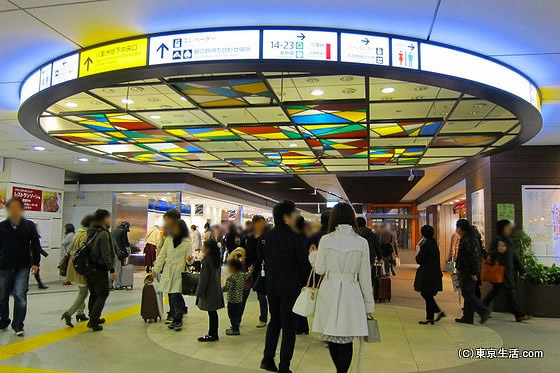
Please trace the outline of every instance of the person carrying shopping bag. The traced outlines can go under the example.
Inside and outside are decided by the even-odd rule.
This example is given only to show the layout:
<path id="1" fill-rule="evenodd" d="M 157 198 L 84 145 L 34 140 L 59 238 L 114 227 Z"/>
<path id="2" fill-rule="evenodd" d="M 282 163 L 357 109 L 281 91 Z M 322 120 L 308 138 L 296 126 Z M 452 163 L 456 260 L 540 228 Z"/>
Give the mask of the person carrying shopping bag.
<path id="1" fill-rule="evenodd" d="M 321 335 L 321 339 L 328 343 L 329 351 L 338 373 L 348 372 L 352 359 L 354 337 L 368 337 L 368 317 L 373 318 L 374 304 L 370 267 L 369 248 L 367 240 L 358 235 L 355 213 L 351 205 L 344 203 L 338 203 L 333 209 L 330 216 L 328 229 L 329 233 L 321 238 L 318 250 L 310 253 L 310 259 L 314 265 L 316 274 L 324 276 L 319 289 L 312 329 L 312 331 Z"/>

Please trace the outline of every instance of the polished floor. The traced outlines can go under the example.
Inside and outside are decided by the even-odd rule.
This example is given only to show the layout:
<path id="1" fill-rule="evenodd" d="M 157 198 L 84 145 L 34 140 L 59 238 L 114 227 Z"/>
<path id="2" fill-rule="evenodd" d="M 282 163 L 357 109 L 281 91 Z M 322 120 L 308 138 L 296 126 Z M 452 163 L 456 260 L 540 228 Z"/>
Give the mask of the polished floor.
<path id="1" fill-rule="evenodd" d="M 201 372 L 238 372 L 257 371 L 263 347 L 264 330 L 255 328 L 258 306 L 255 298 L 251 296 L 242 325 L 242 336 L 226 336 L 223 331 L 229 326 L 225 310 L 220 313 L 221 341 L 211 344 L 200 344 L 195 338 L 205 333 L 207 326 L 206 315 L 192 306 L 194 299 L 188 298 L 189 312 L 182 332 L 169 331 L 163 323 L 146 323 L 138 316 L 142 273 L 137 273 L 135 290 L 112 292 L 105 311 L 107 322 L 104 332 L 92 333 L 82 323 L 72 329 L 64 327 L 59 317 L 74 297 L 74 290 L 55 283 L 46 291 L 32 290 L 29 299 L 29 312 L 26 324 L 26 338 L 17 338 L 10 330 L 0 333 L 0 372 L 175 372 L 187 370 Z M 397 277 L 393 279 L 393 298 L 391 303 L 376 304 L 376 316 L 379 320 L 382 342 L 375 344 L 363 344 L 361 372 L 415 372 L 419 371 L 498 372 L 555 371 L 560 360 L 560 319 L 535 319 L 523 324 L 514 322 L 512 315 L 496 314 L 485 326 L 455 324 L 452 319 L 461 312 L 457 294 L 447 290 L 437 297 L 441 307 L 450 315 L 435 326 L 423 326 L 416 323 L 424 316 L 422 299 L 411 290 L 414 268 L 400 267 Z M 315 336 L 298 336 L 292 367 L 295 372 L 334 372 L 327 349 Z M 544 359 L 461 359 L 458 354 L 459 348 L 502 348 L 544 349 Z M 359 343 L 355 343 L 355 356 L 351 371 L 357 372 Z M 452 289 L 450 283 L 446 280 L 445 289 Z"/>

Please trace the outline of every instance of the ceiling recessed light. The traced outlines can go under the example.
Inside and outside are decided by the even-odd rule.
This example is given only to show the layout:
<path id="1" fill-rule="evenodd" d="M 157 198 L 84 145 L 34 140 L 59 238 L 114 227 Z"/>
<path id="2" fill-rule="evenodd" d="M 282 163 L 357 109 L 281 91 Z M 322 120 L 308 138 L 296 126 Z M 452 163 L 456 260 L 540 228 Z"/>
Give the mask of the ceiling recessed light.
<path id="1" fill-rule="evenodd" d="M 291 143 L 290 142 L 289 147 L 297 147 L 297 143 Z"/>
<path id="2" fill-rule="evenodd" d="M 126 195 L 132 195 L 135 193 L 129 192 L 124 192 L 121 194 Z"/>
<path id="3" fill-rule="evenodd" d="M 78 104 L 74 102 L 66 102 L 65 105 L 66 106 L 70 108 L 74 108 L 78 106 Z"/>
<path id="4" fill-rule="evenodd" d="M 91 102 L 90 100 L 90 104 L 97 106 L 102 104 L 102 103 L 96 100 L 92 100 Z"/>
<path id="5" fill-rule="evenodd" d="M 342 81 L 352 81 L 354 78 L 351 76 L 344 76 L 339 79 Z"/>
<path id="6" fill-rule="evenodd" d="M 392 93 L 396 90 L 395 89 L 394 87 L 385 87 L 381 89 L 381 92 L 385 94 Z"/>
<path id="7" fill-rule="evenodd" d="M 150 115 L 150 118 L 153 119 L 161 119 L 161 116 L 159 115 Z"/>
<path id="8" fill-rule="evenodd" d="M 413 89 L 416 91 L 424 91 L 428 89 L 428 87 L 426 86 L 418 86 Z"/>
<path id="9" fill-rule="evenodd" d="M 125 104 L 133 104 L 134 102 L 133 100 L 125 98 L 121 99 L 121 102 Z"/>
<path id="10" fill-rule="evenodd" d="M 139 92 L 144 91 L 144 88 L 142 87 L 130 87 L 130 90 L 133 91 Z"/>
<path id="11" fill-rule="evenodd" d="M 34 145 L 33 150 L 39 151 L 43 151 L 46 149 L 42 146 L 35 146 Z"/>
<path id="12" fill-rule="evenodd" d="M 183 96 L 180 96 L 180 99 L 184 101 L 187 101 L 187 98 Z"/>
<path id="13" fill-rule="evenodd" d="M 84 157 L 79 157 L 77 160 L 80 162 L 88 162 L 89 160 L 88 158 Z"/>
<path id="14" fill-rule="evenodd" d="M 144 194 L 142 194 L 138 196 L 142 197 L 146 197 L 148 196 Z"/>
<path id="15" fill-rule="evenodd" d="M 290 190 L 304 190 L 307 188 L 299 187 L 294 187 L 290 188 Z"/>
<path id="16" fill-rule="evenodd" d="M 115 91 L 115 90 L 110 88 L 106 88 L 101 90 L 105 93 L 114 93 Z"/>
<path id="17" fill-rule="evenodd" d="M 472 106 L 475 108 L 481 108 L 487 106 L 487 104 L 485 103 L 477 103 Z"/>
<path id="18" fill-rule="evenodd" d="M 478 111 L 471 111 L 467 113 L 470 115 L 475 115 L 479 113 Z"/>
<path id="19" fill-rule="evenodd" d="M 152 102 L 160 102 L 160 99 L 156 97 L 151 97 L 147 99 L 147 101 Z"/>
<path id="20" fill-rule="evenodd" d="M 311 95 L 315 96 L 319 96 L 324 94 L 324 91 L 320 89 L 315 89 L 311 91 Z"/>
<path id="21" fill-rule="evenodd" d="M 315 78 L 310 78 L 306 80 L 309 83 L 315 83 L 319 82 L 319 79 Z"/>
<path id="22" fill-rule="evenodd" d="M 354 94 L 356 91 L 356 89 L 351 88 L 347 88 L 342 90 L 342 93 L 347 94 Z"/>
<path id="23" fill-rule="evenodd" d="M 266 181 L 262 181 L 259 183 L 266 184 L 276 184 L 277 182 L 278 181 L 274 181 L 264 180 Z"/>

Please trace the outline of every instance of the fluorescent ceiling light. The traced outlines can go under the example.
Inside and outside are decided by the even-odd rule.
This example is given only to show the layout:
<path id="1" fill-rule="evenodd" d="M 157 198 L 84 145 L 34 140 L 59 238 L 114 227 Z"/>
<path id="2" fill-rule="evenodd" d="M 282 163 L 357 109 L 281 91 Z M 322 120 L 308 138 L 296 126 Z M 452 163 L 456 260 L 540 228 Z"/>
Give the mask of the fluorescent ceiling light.
<path id="1" fill-rule="evenodd" d="M 66 106 L 70 108 L 74 108 L 78 106 L 78 104 L 74 102 L 66 102 L 65 105 Z"/>
<path id="2" fill-rule="evenodd" d="M 297 147 L 297 143 L 291 143 L 290 142 L 289 147 Z"/>
<path id="3" fill-rule="evenodd" d="M 46 149 L 42 146 L 34 146 L 33 149 L 37 151 L 43 151 Z"/>
<path id="4" fill-rule="evenodd" d="M 161 116 L 159 115 L 150 115 L 150 118 L 153 119 L 161 119 Z"/>
<path id="5" fill-rule="evenodd" d="M 381 89 L 381 92 L 387 94 L 392 93 L 396 90 L 395 89 L 394 87 L 385 87 Z"/>
<path id="6" fill-rule="evenodd" d="M 133 100 L 125 98 L 121 99 L 121 102 L 125 104 L 133 104 L 134 102 Z"/>
<path id="7" fill-rule="evenodd" d="M 320 89 L 315 89 L 311 91 L 311 95 L 315 96 L 319 96 L 324 94 L 324 91 Z"/>
<path id="8" fill-rule="evenodd" d="M 89 160 L 89 159 L 85 157 L 81 157 L 77 159 L 78 161 L 83 162 L 88 162 Z"/>

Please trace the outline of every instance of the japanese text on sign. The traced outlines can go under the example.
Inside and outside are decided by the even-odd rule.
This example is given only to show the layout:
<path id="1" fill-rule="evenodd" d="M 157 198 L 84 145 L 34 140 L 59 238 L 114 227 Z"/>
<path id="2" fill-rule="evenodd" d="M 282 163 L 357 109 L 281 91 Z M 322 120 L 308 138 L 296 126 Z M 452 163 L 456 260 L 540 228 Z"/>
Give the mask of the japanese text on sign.
<path id="1" fill-rule="evenodd" d="M 338 59 L 337 54 L 337 36 L 336 32 L 296 30 L 263 30 L 263 59 L 293 59 L 312 60 L 335 61 Z"/>
<path id="2" fill-rule="evenodd" d="M 24 205 L 24 209 L 28 211 L 41 211 L 42 190 L 23 188 L 14 186 L 12 193 L 13 197 L 18 198 L 22 200 Z"/>
<path id="3" fill-rule="evenodd" d="M 147 38 L 138 39 L 115 43 L 87 50 L 80 53 L 79 77 L 82 77 L 105 72 L 141 66 L 145 66 L 147 57 Z"/>

